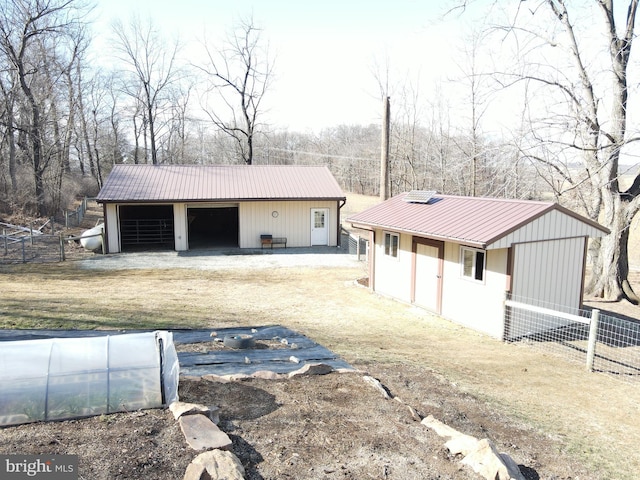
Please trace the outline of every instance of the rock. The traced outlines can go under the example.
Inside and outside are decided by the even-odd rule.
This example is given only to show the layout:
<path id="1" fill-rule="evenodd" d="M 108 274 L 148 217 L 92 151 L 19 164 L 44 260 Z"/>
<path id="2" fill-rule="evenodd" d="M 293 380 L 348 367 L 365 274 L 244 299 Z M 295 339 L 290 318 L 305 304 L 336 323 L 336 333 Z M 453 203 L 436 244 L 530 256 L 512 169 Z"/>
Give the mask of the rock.
<path id="1" fill-rule="evenodd" d="M 229 383 L 231 380 L 227 377 L 214 374 L 206 374 L 201 377 L 202 380 L 204 380 L 212 382 L 225 383 Z"/>
<path id="2" fill-rule="evenodd" d="M 232 452 L 217 450 L 213 450 L 202 453 L 195 457 L 186 470 L 183 480 L 240 480 L 244 479 L 245 471 L 239 459 Z"/>
<path id="3" fill-rule="evenodd" d="M 439 436 L 444 437 L 449 439 L 457 437 L 463 434 L 441 422 L 436 419 L 431 415 L 424 418 L 421 423 L 427 427 L 435 431 Z"/>
<path id="4" fill-rule="evenodd" d="M 219 424 L 218 407 L 210 407 L 197 404 L 175 401 L 169 407 L 169 409 L 173 414 L 176 420 L 184 415 L 202 414 L 206 416 L 214 423 Z"/>
<path id="5" fill-rule="evenodd" d="M 180 427 L 187 442 L 191 448 L 197 451 L 215 449 L 231 449 L 232 442 L 226 433 L 222 432 L 210 419 L 203 415 L 188 415 L 186 416 L 181 416 L 178 420 Z"/>
<path id="6" fill-rule="evenodd" d="M 262 370 L 261 371 L 257 371 L 252 374 L 251 376 L 252 378 L 256 378 L 270 380 L 275 380 L 280 378 L 280 374 L 277 373 L 272 371 Z"/>
<path id="7" fill-rule="evenodd" d="M 382 385 L 380 381 L 370 376 L 366 375 L 364 376 L 363 377 L 364 381 L 370 384 L 375 388 L 382 394 L 384 398 L 388 399 L 392 398 L 386 388 Z"/>
<path id="8" fill-rule="evenodd" d="M 456 455 L 460 455 L 465 456 L 474 451 L 478 448 L 478 444 L 479 440 L 474 437 L 460 433 L 458 436 L 452 438 L 445 443 L 445 447 L 448 449 L 451 454 Z"/>
<path id="9" fill-rule="evenodd" d="M 423 419 L 422 418 L 420 415 L 412 406 L 408 405 L 407 406 L 407 407 L 411 416 L 414 421 L 419 422 Z"/>
<path id="10" fill-rule="evenodd" d="M 332 372 L 333 368 L 327 364 L 319 363 L 314 364 L 307 364 L 297 370 L 293 371 L 288 374 L 288 377 L 291 378 L 298 376 L 324 375 Z"/>
<path id="11" fill-rule="evenodd" d="M 511 459 L 505 463 L 502 456 L 497 450 L 494 444 L 487 439 L 482 439 L 476 443 L 477 448 L 466 456 L 461 463 L 470 467 L 477 473 L 487 480 L 525 480 L 517 466 Z"/>

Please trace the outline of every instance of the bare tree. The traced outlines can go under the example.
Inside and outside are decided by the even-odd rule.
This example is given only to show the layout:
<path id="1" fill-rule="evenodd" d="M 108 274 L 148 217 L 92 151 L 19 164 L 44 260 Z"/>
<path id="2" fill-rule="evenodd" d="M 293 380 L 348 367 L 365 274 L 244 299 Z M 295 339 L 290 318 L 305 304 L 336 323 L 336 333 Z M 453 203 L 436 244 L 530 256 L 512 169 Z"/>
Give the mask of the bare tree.
<path id="1" fill-rule="evenodd" d="M 581 205 L 590 218 L 601 221 L 612 233 L 592 243 L 593 271 L 585 292 L 611 300 L 626 299 L 636 304 L 639 300 L 629 284 L 628 246 L 629 228 L 640 207 L 640 176 L 636 176 L 629 189 L 622 189 L 619 180 L 620 158 L 638 138 L 633 135 L 628 127 L 628 100 L 637 81 L 629 82 L 628 71 L 634 37 L 638 0 L 621 1 L 620 12 L 614 7 L 614 0 L 594 0 L 592 5 L 599 15 L 573 15 L 578 7 L 563 0 L 540 0 L 531 6 L 519 3 L 512 23 L 504 27 L 501 42 L 513 36 L 518 44 L 528 49 L 526 53 L 520 50 L 520 71 L 512 73 L 507 83 L 526 82 L 535 97 L 528 98 L 528 114 L 532 120 L 532 128 L 529 134 L 530 146 L 526 154 L 539 167 L 555 174 L 545 177 L 556 183 L 554 189 L 560 200 L 570 196 Z M 593 47 L 595 30 L 604 41 L 602 50 Z M 582 166 L 576 169 L 576 161 Z"/>
<path id="2" fill-rule="evenodd" d="M 252 165 L 254 157 L 254 142 L 260 126 L 259 120 L 263 112 L 262 102 L 272 80 L 273 64 L 268 55 L 268 49 L 261 44 L 261 31 L 251 19 L 241 21 L 222 49 L 216 50 L 205 41 L 204 46 L 208 62 L 205 66 L 195 66 L 206 74 L 208 80 L 207 101 L 203 107 L 211 122 L 219 129 L 223 131 L 233 139 L 239 154 L 245 164 Z"/>
<path id="3" fill-rule="evenodd" d="M 114 23 L 113 29 L 117 39 L 115 47 L 120 59 L 131 68 L 128 72 L 128 80 L 122 83 L 124 91 L 136 101 L 140 103 L 143 117 L 143 123 L 148 129 L 152 164 L 158 164 L 158 122 L 159 114 L 163 107 L 169 88 L 177 78 L 178 72 L 175 63 L 181 44 L 176 40 L 169 48 L 165 48 L 166 43 L 160 33 L 156 29 L 151 20 L 144 22 L 138 17 L 133 17 L 127 28 L 119 21 Z"/>
<path id="4" fill-rule="evenodd" d="M 25 106 L 23 133 L 27 142 L 21 144 L 28 150 L 34 181 L 35 200 L 37 212 L 42 215 L 47 214 L 45 178 L 54 150 L 47 129 L 50 123 L 47 117 L 56 85 L 51 83 L 52 77 L 47 72 L 53 58 L 60 58 L 68 53 L 72 44 L 69 40 L 77 37 L 76 33 L 83 25 L 83 16 L 87 11 L 84 5 L 75 0 L 53 0 L 44 2 L 37 0 L 7 0 L 0 3 L 0 52 L 4 58 L 4 62 L 15 75 Z"/>

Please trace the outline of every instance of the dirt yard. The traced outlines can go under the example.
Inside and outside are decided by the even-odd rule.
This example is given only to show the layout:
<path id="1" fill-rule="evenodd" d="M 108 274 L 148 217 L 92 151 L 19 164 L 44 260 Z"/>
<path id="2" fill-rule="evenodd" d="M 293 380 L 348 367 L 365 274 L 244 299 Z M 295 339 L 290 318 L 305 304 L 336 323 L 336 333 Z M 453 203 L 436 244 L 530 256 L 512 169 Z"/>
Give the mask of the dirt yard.
<path id="1" fill-rule="evenodd" d="M 583 366 L 517 345 L 505 344 L 433 316 L 421 310 L 370 293 L 355 282 L 366 272 L 362 265 L 339 268 L 288 267 L 258 270 L 237 269 L 205 270 L 89 270 L 71 262 L 62 265 L 4 267 L 0 279 L 0 328 L 51 328 L 218 328 L 238 326 L 282 325 L 302 333 L 337 353 L 354 367 L 379 379 L 391 392 L 424 416 L 429 414 L 464 433 L 491 440 L 516 461 L 527 479 L 583 480 L 636 478 L 640 467 L 637 387 L 602 375 L 585 373 Z M 183 379 L 180 383 L 181 400 L 221 406 L 221 427 L 233 439 L 233 450 L 246 467 L 248 479 L 454 479 L 477 478 L 447 454 L 442 439 L 412 418 L 407 408 L 395 400 L 386 400 L 356 373 L 283 380 L 250 380 L 227 384 Z M 180 479 L 196 452 L 190 451 L 171 414 L 162 409 L 43 424 L 24 425 L 0 429 L 0 454 L 78 454 L 82 479 Z"/>

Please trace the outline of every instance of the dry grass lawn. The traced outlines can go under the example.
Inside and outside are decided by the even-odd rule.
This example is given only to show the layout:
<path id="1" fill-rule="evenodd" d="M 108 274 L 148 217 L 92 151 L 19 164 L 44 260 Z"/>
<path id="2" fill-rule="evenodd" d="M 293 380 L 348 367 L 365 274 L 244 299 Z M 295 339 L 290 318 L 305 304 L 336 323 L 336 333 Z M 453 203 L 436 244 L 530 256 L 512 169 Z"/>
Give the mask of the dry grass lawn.
<path id="1" fill-rule="evenodd" d="M 640 470 L 640 425 L 637 420 L 640 396 L 638 386 L 621 382 L 604 375 L 587 373 L 582 365 L 521 346 L 503 343 L 431 315 L 424 311 L 374 294 L 356 285 L 355 280 L 365 275 L 364 266 L 351 268 L 283 268 L 270 271 L 226 270 L 222 272 L 185 270 L 90 271 L 78 269 L 73 263 L 7 267 L 0 270 L 0 328 L 102 328 L 111 329 L 248 326 L 280 324 L 299 331 L 331 349 L 353 364 L 421 368 L 439 375 L 447 382 L 502 411 L 509 417 L 556 440 L 559 450 L 576 458 L 594 472 L 593 478 L 633 479 Z"/>

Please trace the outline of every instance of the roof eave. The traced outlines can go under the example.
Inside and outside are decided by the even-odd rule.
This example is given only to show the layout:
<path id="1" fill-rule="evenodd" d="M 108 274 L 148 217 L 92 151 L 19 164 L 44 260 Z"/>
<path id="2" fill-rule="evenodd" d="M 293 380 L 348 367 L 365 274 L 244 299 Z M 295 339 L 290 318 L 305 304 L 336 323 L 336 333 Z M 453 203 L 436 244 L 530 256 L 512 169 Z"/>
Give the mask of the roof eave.
<path id="1" fill-rule="evenodd" d="M 377 229 L 379 229 L 399 233 L 410 234 L 419 237 L 446 242 L 455 243 L 482 249 L 486 249 L 488 242 L 477 240 L 465 239 L 435 234 L 408 229 L 404 229 L 382 224 L 355 222 L 350 222 L 353 227 L 371 231 Z"/>
<path id="2" fill-rule="evenodd" d="M 218 203 L 241 202 L 272 201 L 346 201 L 346 197 L 331 196 L 325 197 L 277 197 L 243 198 L 193 199 L 107 199 L 95 199 L 98 204 L 107 203 L 161 203 L 165 204 L 182 203 Z"/>

